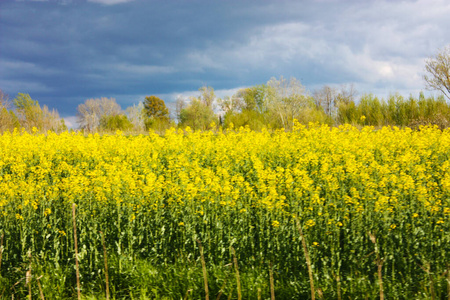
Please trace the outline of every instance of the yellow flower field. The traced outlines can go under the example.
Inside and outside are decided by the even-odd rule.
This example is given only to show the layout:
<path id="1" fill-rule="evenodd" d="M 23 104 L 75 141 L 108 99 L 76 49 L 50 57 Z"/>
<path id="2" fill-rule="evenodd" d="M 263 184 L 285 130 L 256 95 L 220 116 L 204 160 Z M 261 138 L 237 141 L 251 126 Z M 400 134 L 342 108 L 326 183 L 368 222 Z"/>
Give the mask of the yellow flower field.
<path id="1" fill-rule="evenodd" d="M 297 124 L 292 132 L 276 131 L 254 132 L 246 129 L 224 132 L 196 132 L 171 129 L 163 137 L 153 133 L 138 136 L 112 135 L 83 135 L 78 133 L 42 134 L 15 131 L 0 136 L 0 234 L 4 235 L 0 283 L 8 293 L 13 293 L 10 287 L 24 275 L 30 258 L 46 276 L 41 279 L 42 285 L 64 295 L 72 295 L 75 284 L 73 272 L 74 246 L 71 207 L 74 202 L 77 206 L 78 243 L 80 264 L 85 290 L 98 291 L 100 285 L 88 285 L 103 275 L 103 253 L 99 231 L 105 232 L 108 253 L 117 258 L 117 272 L 130 261 L 150 261 L 154 264 L 174 264 L 178 261 L 197 260 L 199 256 L 197 239 L 202 241 L 208 266 L 220 266 L 231 262 L 231 247 L 235 248 L 243 274 L 252 268 L 263 270 L 272 262 L 278 295 L 291 294 L 293 298 L 310 297 L 308 269 L 297 223 L 301 226 L 309 252 L 316 289 L 327 299 L 379 297 L 381 280 L 384 294 L 390 299 L 434 298 L 443 300 L 450 291 L 450 166 L 450 131 L 425 126 L 419 131 L 386 127 L 375 131 L 371 126 L 360 129 L 347 125 L 336 128 L 311 124 L 307 127 Z M 49 266 L 67 275 L 64 285 L 48 273 Z M 253 282 L 264 290 L 269 288 L 265 273 Z M 256 300 L 256 292 L 248 285 L 246 294 Z M 202 286 L 192 294 L 193 299 L 202 297 Z M 26 288 L 19 283 L 14 289 L 26 295 Z"/>

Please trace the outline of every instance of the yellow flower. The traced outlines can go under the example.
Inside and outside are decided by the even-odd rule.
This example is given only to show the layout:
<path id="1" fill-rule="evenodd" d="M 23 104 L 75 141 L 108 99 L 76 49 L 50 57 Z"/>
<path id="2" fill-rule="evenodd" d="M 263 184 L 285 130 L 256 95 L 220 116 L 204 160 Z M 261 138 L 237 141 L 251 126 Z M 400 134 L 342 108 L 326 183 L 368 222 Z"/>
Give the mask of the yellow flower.
<path id="1" fill-rule="evenodd" d="M 178 225 L 180 226 L 184 226 L 185 225 L 184 222 L 179 222 Z"/>
<path id="2" fill-rule="evenodd" d="M 276 228 L 280 226 L 280 223 L 279 222 L 275 220 L 275 221 L 272 222 L 272 226 Z"/>
<path id="3" fill-rule="evenodd" d="M 310 219 L 311 220 L 309 220 L 304 224 L 308 227 L 312 227 L 315 226 L 316 222 L 315 224 L 315 221 Z"/>

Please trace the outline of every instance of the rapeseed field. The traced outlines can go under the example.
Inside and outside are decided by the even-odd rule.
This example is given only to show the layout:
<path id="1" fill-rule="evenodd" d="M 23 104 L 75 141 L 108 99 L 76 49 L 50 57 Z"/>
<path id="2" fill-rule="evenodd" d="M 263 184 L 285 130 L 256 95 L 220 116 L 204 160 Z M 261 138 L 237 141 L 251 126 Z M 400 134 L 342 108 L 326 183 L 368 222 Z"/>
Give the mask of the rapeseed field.
<path id="1" fill-rule="evenodd" d="M 46 299 L 77 299 L 73 216 L 72 205 L 76 205 L 76 223 L 81 294 L 85 297 L 104 298 L 106 288 L 105 251 L 109 261 L 109 289 L 112 297 L 119 299 L 204 299 L 206 295 L 201 259 L 203 253 L 211 299 L 270 299 L 272 288 L 277 299 L 449 299 L 450 289 L 450 131 L 431 127 L 422 127 L 417 132 L 407 128 L 386 127 L 376 130 L 372 127 L 357 128 L 349 125 L 335 127 L 313 124 L 306 126 L 296 124 L 291 132 L 266 130 L 256 132 L 243 128 L 236 130 L 199 132 L 171 129 L 162 136 L 152 133 L 140 136 L 84 134 L 72 132 L 58 134 L 17 131 L 0 135 L 0 299 L 27 298 L 31 289 L 33 299 L 45 295 Z M 102 245 L 102 233 L 105 238 L 105 250 Z M 238 266 L 233 263 L 234 252 Z"/>

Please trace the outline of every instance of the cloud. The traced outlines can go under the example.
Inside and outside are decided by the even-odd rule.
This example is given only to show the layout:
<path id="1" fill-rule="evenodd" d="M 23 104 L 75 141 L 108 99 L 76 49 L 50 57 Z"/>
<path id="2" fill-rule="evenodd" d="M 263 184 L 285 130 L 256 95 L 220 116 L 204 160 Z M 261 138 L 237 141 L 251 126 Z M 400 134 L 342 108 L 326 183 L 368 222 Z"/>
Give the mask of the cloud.
<path id="1" fill-rule="evenodd" d="M 176 69 L 172 66 L 167 66 L 147 65 L 129 64 L 123 63 L 119 63 L 119 64 L 111 66 L 111 69 L 118 70 L 116 71 L 121 72 L 130 73 L 138 76 L 149 75 L 168 74 L 176 72 Z"/>
<path id="2" fill-rule="evenodd" d="M 20 2 L 8 0 L 0 2 L 0 88 L 10 95 L 27 92 L 42 103 L 58 109 L 61 114 L 73 115 L 77 105 L 89 98 L 102 97 L 114 97 L 124 106 L 135 103 L 145 95 L 163 95 L 170 103 L 177 94 L 194 93 L 202 84 L 212 86 L 218 91 L 231 91 L 239 87 L 265 83 L 273 76 L 296 77 L 310 90 L 325 84 L 337 85 L 354 82 L 362 92 L 375 92 L 383 89 L 415 91 L 423 86 L 421 75 L 425 58 L 447 43 L 450 35 L 450 2 L 441 0 L 393 1 L 317 1 L 306 3 L 299 1 L 165 1 L 136 1 L 114 0 L 64 1 L 65 5 L 59 5 L 62 1 L 53 0 L 40 3 L 27 1 Z"/>
<path id="3" fill-rule="evenodd" d="M 98 3 L 106 5 L 113 5 L 118 4 L 130 2 L 135 0 L 88 0 L 88 2 Z"/>
<path id="4" fill-rule="evenodd" d="M 65 124 L 68 128 L 69 129 L 77 129 L 78 127 L 77 121 L 77 117 L 75 116 L 65 116 L 67 117 L 63 117 Z"/>

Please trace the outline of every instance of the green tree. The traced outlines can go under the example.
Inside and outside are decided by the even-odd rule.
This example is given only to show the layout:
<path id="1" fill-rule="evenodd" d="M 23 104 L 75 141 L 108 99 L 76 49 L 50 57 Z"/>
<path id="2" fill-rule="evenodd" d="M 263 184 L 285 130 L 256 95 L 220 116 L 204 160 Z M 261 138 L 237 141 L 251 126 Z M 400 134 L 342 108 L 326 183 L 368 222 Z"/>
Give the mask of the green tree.
<path id="1" fill-rule="evenodd" d="M 358 121 L 358 111 L 357 106 L 353 100 L 350 100 L 346 101 L 339 101 L 338 104 L 337 114 L 337 118 L 336 120 L 338 124 L 352 124 Z"/>
<path id="2" fill-rule="evenodd" d="M 125 131 L 133 129 L 133 125 L 129 120 L 126 115 L 122 114 L 118 114 L 120 115 L 106 115 L 101 118 L 100 123 L 100 128 L 104 130 L 110 131 L 114 131 L 119 130 Z"/>
<path id="3" fill-rule="evenodd" d="M 8 131 L 12 131 L 15 127 L 19 127 L 20 125 L 17 116 L 15 115 L 13 110 L 10 110 L 11 105 L 9 99 L 8 95 L 3 92 L 4 91 L 0 90 L 0 132 Z"/>
<path id="4" fill-rule="evenodd" d="M 38 101 L 31 98 L 29 94 L 19 93 L 13 101 L 19 119 L 20 125 L 28 131 L 35 127 L 41 130 L 39 122 L 42 118 L 42 110 L 39 105 Z"/>
<path id="5" fill-rule="evenodd" d="M 189 105 L 185 108 L 181 110 L 180 115 L 180 119 L 181 121 L 179 125 L 183 127 L 188 126 L 195 130 L 206 130 L 211 129 L 210 126 L 213 122 L 217 124 L 217 117 L 211 107 L 207 106 L 200 98 L 192 97 Z"/>
<path id="6" fill-rule="evenodd" d="M 379 126 L 383 125 L 385 117 L 384 113 L 383 104 L 377 97 L 371 94 L 366 94 L 362 96 L 358 105 L 358 120 L 354 120 L 362 125 L 368 125 Z M 362 115 L 365 118 L 361 119 Z"/>
<path id="7" fill-rule="evenodd" d="M 166 106 L 164 101 L 158 97 L 151 95 L 153 96 L 149 96 L 145 97 L 144 104 L 144 111 L 147 117 L 150 118 L 164 118 L 168 119 L 169 117 L 169 112 L 167 107 Z"/>
<path id="8" fill-rule="evenodd" d="M 264 127 L 275 125 L 277 128 L 276 124 L 269 124 L 276 120 L 270 117 L 269 104 L 274 94 L 274 90 L 266 84 L 262 84 L 251 87 L 240 89 L 230 98 L 226 98 L 218 102 L 224 112 L 223 120 L 223 124 L 227 129 L 232 123 L 235 128 L 243 126 L 248 126 L 253 130 L 260 130 Z"/>
<path id="9" fill-rule="evenodd" d="M 151 128 L 160 131 L 162 131 L 170 126 L 169 111 L 165 104 L 163 100 L 156 96 L 152 96 L 145 97 L 144 104 L 144 113 L 146 117 L 145 122 L 145 126 L 147 130 Z"/>
<path id="10" fill-rule="evenodd" d="M 55 131 L 61 131 L 66 129 L 65 125 L 58 113 L 55 109 L 51 110 L 45 105 L 42 108 L 39 104 L 38 101 L 31 98 L 29 94 L 19 93 L 13 102 L 16 109 L 17 115 L 18 120 L 20 125 L 24 128 L 29 131 L 34 127 L 42 131 L 50 130 Z"/>
<path id="11" fill-rule="evenodd" d="M 241 98 L 243 103 L 241 108 L 244 110 L 252 110 L 256 111 L 261 114 L 267 113 L 269 109 L 269 104 L 274 96 L 274 89 L 265 84 L 261 84 L 248 88 L 241 89 L 237 92 L 236 97 Z"/>
<path id="12" fill-rule="evenodd" d="M 218 122 L 218 118 L 214 111 L 215 102 L 217 101 L 213 88 L 204 86 L 198 90 L 202 93 L 197 97 L 191 97 L 189 105 L 184 103 L 180 105 L 179 120 L 180 120 L 179 125 L 180 127 L 188 126 L 195 130 L 206 130 L 211 129 L 210 125 L 214 122 L 216 125 Z M 219 104 L 222 102 L 218 100 Z"/>
<path id="13" fill-rule="evenodd" d="M 425 81 L 427 89 L 434 90 L 438 90 L 444 94 L 450 100 L 450 45 L 449 45 L 443 49 L 438 51 L 436 55 L 427 59 L 425 65 L 425 71 L 428 73 L 423 76 L 423 78 Z"/>

